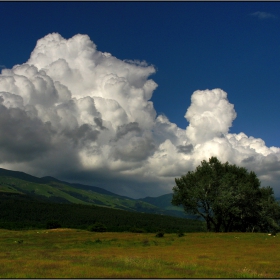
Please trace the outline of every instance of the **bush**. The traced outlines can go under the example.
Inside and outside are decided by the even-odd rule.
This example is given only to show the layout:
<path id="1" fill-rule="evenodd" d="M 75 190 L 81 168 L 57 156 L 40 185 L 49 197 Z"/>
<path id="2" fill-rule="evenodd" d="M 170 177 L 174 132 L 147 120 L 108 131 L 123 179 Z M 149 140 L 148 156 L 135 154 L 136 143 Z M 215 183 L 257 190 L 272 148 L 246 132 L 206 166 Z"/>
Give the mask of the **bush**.
<path id="1" fill-rule="evenodd" d="M 105 232 L 107 231 L 107 227 L 103 224 L 98 222 L 94 224 L 89 226 L 88 229 L 89 231 L 94 232 Z"/>
<path id="2" fill-rule="evenodd" d="M 146 232 L 145 229 L 133 227 L 131 229 L 130 227 L 130 232 L 135 233 L 145 233 Z"/>
<path id="3" fill-rule="evenodd" d="M 61 225 L 58 221 L 54 220 L 52 221 L 48 221 L 46 226 L 48 230 L 49 229 L 52 229 L 61 228 Z"/>
<path id="4" fill-rule="evenodd" d="M 164 237 L 164 233 L 165 232 L 161 231 L 157 233 L 156 236 L 157 237 L 162 238 L 160 237 Z"/>
<path id="5" fill-rule="evenodd" d="M 178 237 L 182 237 L 186 235 L 182 232 L 178 232 L 177 235 Z"/>
<path id="6" fill-rule="evenodd" d="M 102 242 L 99 238 L 95 240 L 95 243 L 102 243 Z"/>
<path id="7" fill-rule="evenodd" d="M 149 240 L 148 239 L 144 239 L 142 242 L 143 246 L 149 246 L 150 244 L 149 245 Z"/>

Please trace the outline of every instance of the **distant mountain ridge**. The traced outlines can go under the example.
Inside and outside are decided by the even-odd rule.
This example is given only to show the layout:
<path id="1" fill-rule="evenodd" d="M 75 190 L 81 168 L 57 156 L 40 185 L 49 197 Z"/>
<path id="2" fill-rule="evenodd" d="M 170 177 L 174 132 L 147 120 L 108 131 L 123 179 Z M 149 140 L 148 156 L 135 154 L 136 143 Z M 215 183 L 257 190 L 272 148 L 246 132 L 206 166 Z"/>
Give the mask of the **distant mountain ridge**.
<path id="1" fill-rule="evenodd" d="M 99 187 L 86 185 L 81 184 L 77 183 L 71 183 L 64 181 L 62 181 L 50 176 L 46 176 L 41 178 L 45 183 L 49 184 L 48 183 L 56 182 L 72 186 L 74 186 L 77 188 L 84 190 L 88 190 L 96 192 L 102 194 L 111 195 L 116 196 L 125 197 L 127 196 L 122 196 L 109 191 Z"/>
<path id="2" fill-rule="evenodd" d="M 24 180 L 36 183 L 42 183 L 42 182 L 41 178 L 36 177 L 20 171 L 14 171 L 1 168 L 0 169 L 0 176 L 9 176 Z"/>
<path id="3" fill-rule="evenodd" d="M 139 212 L 167 215 L 181 217 L 188 217 L 183 213 L 182 208 L 176 207 L 171 205 L 172 194 L 169 194 L 153 198 L 149 197 L 141 199 L 134 199 L 124 196 L 119 195 L 98 187 L 74 183 L 65 182 L 50 176 L 39 178 L 20 171 L 13 171 L 1 168 L 0 169 L 0 192 L 25 194 L 44 201 L 59 203 L 70 203 L 94 205 Z"/>
<path id="4" fill-rule="evenodd" d="M 172 193 L 168 194 L 162 195 L 158 197 L 146 197 L 139 200 L 141 200 L 154 205 L 161 208 L 164 207 L 164 208 L 171 205 L 172 195 Z"/>

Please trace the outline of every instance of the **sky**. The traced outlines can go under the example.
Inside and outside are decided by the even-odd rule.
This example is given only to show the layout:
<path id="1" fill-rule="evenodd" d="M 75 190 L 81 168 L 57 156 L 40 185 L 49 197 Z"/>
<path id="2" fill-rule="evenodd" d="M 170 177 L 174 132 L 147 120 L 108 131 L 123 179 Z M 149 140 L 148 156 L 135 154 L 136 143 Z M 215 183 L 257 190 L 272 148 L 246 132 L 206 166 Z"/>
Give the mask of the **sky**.
<path id="1" fill-rule="evenodd" d="M 0 36 L 0 167 L 29 173 L 36 176 L 53 176 L 59 179 L 102 187 L 110 191 L 135 198 L 160 195 L 172 192 L 174 180 L 192 170 L 204 160 L 216 155 L 222 162 L 229 162 L 256 172 L 263 186 L 272 186 L 276 195 L 280 196 L 280 133 L 279 129 L 280 79 L 280 3 L 276 2 L 0 2 L 1 19 Z"/>

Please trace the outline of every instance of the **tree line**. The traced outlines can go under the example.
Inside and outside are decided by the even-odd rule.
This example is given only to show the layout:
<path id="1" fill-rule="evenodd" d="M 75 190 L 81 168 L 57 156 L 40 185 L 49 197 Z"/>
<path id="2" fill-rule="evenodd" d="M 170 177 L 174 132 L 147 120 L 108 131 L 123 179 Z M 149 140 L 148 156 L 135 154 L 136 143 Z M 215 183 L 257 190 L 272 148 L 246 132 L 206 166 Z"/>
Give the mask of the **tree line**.
<path id="1" fill-rule="evenodd" d="M 143 213 L 114 209 L 113 208 L 90 205 L 67 203 L 54 203 L 46 202 L 42 197 L 42 200 L 25 195 L 6 193 L 0 193 L 0 228 L 17 230 L 24 229 L 44 229 L 52 227 L 74 228 L 81 229 L 87 229 L 93 225 L 102 223 L 107 231 L 118 232 L 126 231 L 157 232 L 161 229 L 167 233 L 205 231 L 205 223 L 200 221 L 190 220 L 169 216 Z"/>

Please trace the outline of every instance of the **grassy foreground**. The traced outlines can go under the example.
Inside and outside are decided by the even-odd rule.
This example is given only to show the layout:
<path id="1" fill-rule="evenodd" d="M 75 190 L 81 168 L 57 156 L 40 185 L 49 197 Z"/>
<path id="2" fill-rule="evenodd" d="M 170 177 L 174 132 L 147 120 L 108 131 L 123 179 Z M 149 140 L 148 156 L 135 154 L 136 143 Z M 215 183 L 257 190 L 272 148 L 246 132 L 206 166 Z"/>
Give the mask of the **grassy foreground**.
<path id="1" fill-rule="evenodd" d="M 280 254 L 280 236 L 273 237 L 263 233 L 188 233 L 179 238 L 176 234 L 165 234 L 163 238 L 156 238 L 155 234 L 145 233 L 94 233 L 82 230 L 64 229 L 56 229 L 54 230 L 38 230 L 20 231 L 0 230 L 0 278 L 7 278 L 280 278 L 280 268 L 279 264 Z"/>

